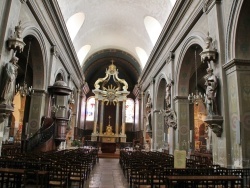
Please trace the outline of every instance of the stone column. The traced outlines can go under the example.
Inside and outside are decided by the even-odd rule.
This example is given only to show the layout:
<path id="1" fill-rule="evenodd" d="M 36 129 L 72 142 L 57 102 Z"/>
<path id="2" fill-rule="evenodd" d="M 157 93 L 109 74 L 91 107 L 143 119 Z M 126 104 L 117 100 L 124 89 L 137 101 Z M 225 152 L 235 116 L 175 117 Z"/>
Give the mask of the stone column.
<path id="1" fill-rule="evenodd" d="M 79 123 L 79 114 L 81 102 L 81 96 L 80 98 L 81 92 L 80 90 L 77 90 L 77 94 L 75 102 L 76 105 L 75 106 L 76 110 L 75 108 L 75 112 L 77 112 L 75 115 L 75 122 L 74 127 L 78 127 L 77 126 Z"/>
<path id="2" fill-rule="evenodd" d="M 101 104 L 101 108 L 100 121 L 100 134 L 103 134 L 103 125 L 104 111 L 104 102 L 102 99 Z"/>
<path id="3" fill-rule="evenodd" d="M 116 105 L 116 120 L 115 133 L 117 136 L 119 133 L 119 105 L 120 107 L 119 102 L 117 102 Z"/>
<path id="4" fill-rule="evenodd" d="M 123 100 L 122 105 L 122 135 L 125 135 L 125 112 L 126 108 L 125 110 L 126 100 Z"/>
<path id="5" fill-rule="evenodd" d="M 219 163 L 220 158 L 224 160 L 223 163 L 228 162 L 228 166 L 232 166 L 235 168 L 248 168 L 250 163 L 249 161 L 250 157 L 250 152 L 249 148 L 250 138 L 249 136 L 250 132 L 250 95 L 249 91 L 250 81 L 250 60 L 233 59 L 233 60 L 227 63 L 223 67 L 226 72 L 226 76 L 227 86 L 226 91 L 228 98 L 225 102 L 225 111 L 228 112 L 228 118 L 224 118 L 225 120 L 224 125 L 225 127 L 222 136 L 219 140 L 224 140 L 219 142 L 217 140 L 213 133 L 212 139 L 213 147 L 213 157 L 215 162 Z M 214 142 L 216 141 L 217 150 L 214 149 Z M 229 156 L 229 151 L 232 153 Z M 228 150 L 228 145 L 230 147 Z"/>
<path id="6" fill-rule="evenodd" d="M 95 108 L 94 121 L 93 134 L 96 134 L 96 131 L 98 119 L 98 110 L 99 102 L 98 98 L 95 98 Z"/>
<path id="7" fill-rule="evenodd" d="M 176 113 L 177 115 L 177 128 L 175 131 L 175 149 L 185 150 L 188 151 L 189 147 L 188 143 L 189 139 L 190 122 L 190 118 L 189 113 L 190 115 L 189 105 L 190 105 L 187 97 L 180 96 L 176 96 L 174 99 Z"/>
<path id="8" fill-rule="evenodd" d="M 41 123 L 41 119 L 44 114 L 45 104 L 46 92 L 42 90 L 38 90 L 34 89 L 32 94 L 31 95 L 31 100 L 30 107 L 29 118 L 28 133 L 29 135 L 32 134 L 36 133 L 37 131 L 40 127 Z"/>

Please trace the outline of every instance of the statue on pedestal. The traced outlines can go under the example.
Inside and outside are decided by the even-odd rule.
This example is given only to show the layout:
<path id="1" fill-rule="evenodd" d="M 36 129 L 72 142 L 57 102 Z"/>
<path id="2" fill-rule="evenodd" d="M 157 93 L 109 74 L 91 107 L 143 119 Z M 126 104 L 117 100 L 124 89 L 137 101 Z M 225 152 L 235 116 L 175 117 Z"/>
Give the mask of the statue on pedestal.
<path id="1" fill-rule="evenodd" d="M 15 89 L 16 79 L 18 73 L 17 70 L 18 70 L 17 63 L 19 59 L 18 58 L 14 56 L 9 62 L 5 64 L 3 71 L 0 90 L 1 92 L 0 99 L 0 103 L 8 105 L 13 107 L 13 101 L 15 93 Z"/>
<path id="2" fill-rule="evenodd" d="M 206 79 L 205 85 L 206 87 L 206 94 L 205 101 L 208 115 L 217 115 L 217 100 L 216 102 L 217 89 L 218 83 L 217 78 L 213 73 L 213 69 L 209 68 L 207 70 L 208 75 Z"/>

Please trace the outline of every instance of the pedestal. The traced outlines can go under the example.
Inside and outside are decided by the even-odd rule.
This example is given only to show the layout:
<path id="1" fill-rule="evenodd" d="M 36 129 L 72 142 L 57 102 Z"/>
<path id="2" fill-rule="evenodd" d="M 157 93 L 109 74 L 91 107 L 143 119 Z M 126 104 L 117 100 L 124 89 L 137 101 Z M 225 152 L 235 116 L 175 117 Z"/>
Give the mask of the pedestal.
<path id="1" fill-rule="evenodd" d="M 98 140 L 98 136 L 100 135 L 92 133 L 91 137 L 91 141 L 97 141 Z"/>
<path id="2" fill-rule="evenodd" d="M 223 129 L 222 130 L 223 117 L 218 115 L 214 115 L 210 116 L 207 116 L 205 120 L 203 121 L 206 122 L 208 125 L 216 135 L 217 137 L 221 137 L 221 136 Z"/>

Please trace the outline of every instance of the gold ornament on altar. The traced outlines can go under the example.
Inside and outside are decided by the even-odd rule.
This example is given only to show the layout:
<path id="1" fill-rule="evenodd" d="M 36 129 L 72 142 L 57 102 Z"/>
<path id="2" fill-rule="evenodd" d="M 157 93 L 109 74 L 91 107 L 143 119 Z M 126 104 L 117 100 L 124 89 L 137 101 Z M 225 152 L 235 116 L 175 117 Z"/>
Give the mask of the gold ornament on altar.
<path id="1" fill-rule="evenodd" d="M 111 116 L 109 116 L 109 125 L 107 126 L 106 127 L 106 133 L 105 131 L 104 135 L 114 135 L 114 133 L 112 131 L 112 126 L 110 126 L 110 121 Z"/>

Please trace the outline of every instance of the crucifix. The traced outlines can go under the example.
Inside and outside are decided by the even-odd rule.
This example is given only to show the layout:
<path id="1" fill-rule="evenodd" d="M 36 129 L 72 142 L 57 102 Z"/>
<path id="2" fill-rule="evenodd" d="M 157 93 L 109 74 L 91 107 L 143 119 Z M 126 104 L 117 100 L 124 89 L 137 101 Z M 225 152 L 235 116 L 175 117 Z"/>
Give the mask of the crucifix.
<path id="1" fill-rule="evenodd" d="M 107 117 L 109 118 L 109 124 L 110 126 L 110 122 L 111 116 Z"/>

